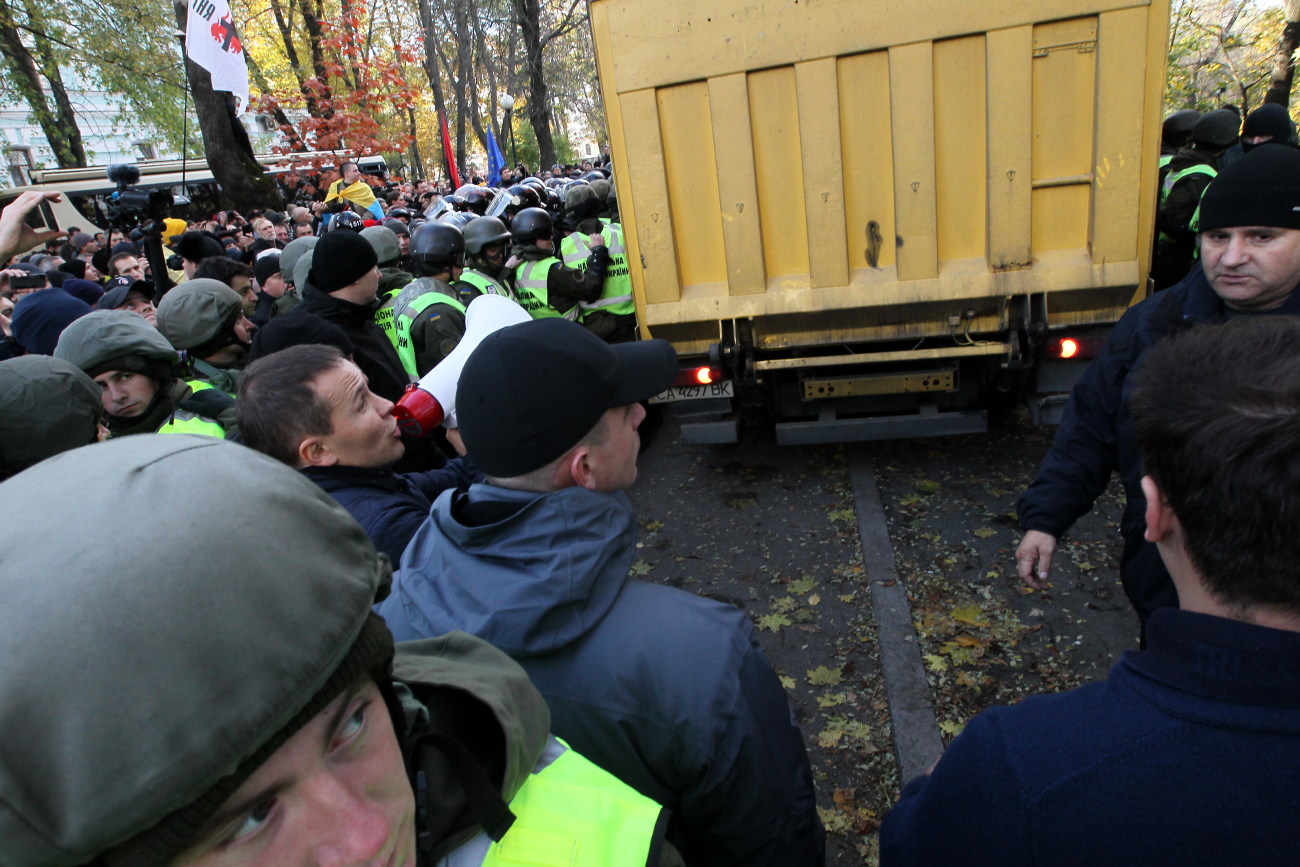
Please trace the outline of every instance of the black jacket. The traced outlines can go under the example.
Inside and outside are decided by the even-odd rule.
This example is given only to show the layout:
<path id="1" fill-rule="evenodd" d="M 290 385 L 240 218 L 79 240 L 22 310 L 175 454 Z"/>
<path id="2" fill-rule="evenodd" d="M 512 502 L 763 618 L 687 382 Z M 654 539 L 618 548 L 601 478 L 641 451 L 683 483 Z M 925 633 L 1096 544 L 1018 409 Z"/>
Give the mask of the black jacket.
<path id="1" fill-rule="evenodd" d="M 302 303 L 295 309 L 314 314 L 339 326 L 348 336 L 354 347 L 354 361 L 367 377 L 372 391 L 391 401 L 397 401 L 410 381 L 389 338 L 374 321 L 374 306 L 355 304 L 327 294 L 308 283 L 302 289 Z"/>
<path id="2" fill-rule="evenodd" d="M 302 471 L 350 513 L 369 535 L 377 550 L 387 554 L 395 565 L 400 563 L 402 554 L 413 535 L 428 516 L 432 502 L 444 489 L 463 488 L 482 480 L 482 475 L 467 457 L 450 460 L 445 467 L 425 472 L 397 474 L 389 467 L 374 469 L 351 467 L 308 467 Z"/>
<path id="3" fill-rule="evenodd" d="M 1211 288 L 1201 267 L 1196 267 L 1180 283 L 1133 306 L 1119 321 L 1103 349 L 1073 389 L 1063 419 L 1035 480 L 1018 500 L 1017 509 L 1022 529 L 1043 531 L 1059 537 L 1089 510 L 1106 485 L 1113 470 L 1120 473 L 1128 500 L 1120 526 L 1125 543 L 1120 572 L 1125 589 L 1143 621 L 1157 607 L 1178 605 L 1172 582 L 1153 544 L 1144 541 L 1146 503 L 1140 487 L 1142 463 L 1128 401 L 1145 352 L 1165 337 L 1196 325 L 1220 323 L 1234 315 Z M 1294 292 L 1284 305 L 1267 313 L 1300 314 L 1300 292 Z"/>

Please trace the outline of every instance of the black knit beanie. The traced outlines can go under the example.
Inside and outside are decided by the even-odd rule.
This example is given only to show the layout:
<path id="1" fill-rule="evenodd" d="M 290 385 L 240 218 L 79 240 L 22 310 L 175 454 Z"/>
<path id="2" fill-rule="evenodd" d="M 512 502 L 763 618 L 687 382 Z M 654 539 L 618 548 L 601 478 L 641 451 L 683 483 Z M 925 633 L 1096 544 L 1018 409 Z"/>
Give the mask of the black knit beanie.
<path id="1" fill-rule="evenodd" d="M 315 287 L 328 294 L 338 291 L 356 282 L 378 264 L 378 258 L 371 244 L 357 232 L 347 231 L 331 231 L 322 237 L 313 250 L 309 282 Z"/>
<path id="2" fill-rule="evenodd" d="M 1232 161 L 1209 185 L 1201 199 L 1198 231 L 1204 231 L 1228 227 L 1255 226 L 1300 229 L 1300 150 L 1288 147 L 1260 147 Z"/>

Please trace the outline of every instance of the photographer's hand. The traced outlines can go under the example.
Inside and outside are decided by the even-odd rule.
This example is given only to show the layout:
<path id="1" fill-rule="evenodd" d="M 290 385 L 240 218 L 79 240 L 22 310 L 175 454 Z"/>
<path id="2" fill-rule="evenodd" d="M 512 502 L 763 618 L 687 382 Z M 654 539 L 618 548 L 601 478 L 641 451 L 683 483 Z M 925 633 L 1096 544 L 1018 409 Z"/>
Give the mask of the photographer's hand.
<path id="1" fill-rule="evenodd" d="M 8 260 L 14 254 L 25 253 L 49 240 L 66 236 L 66 231 L 47 229 L 36 230 L 24 223 L 26 216 L 43 201 L 59 202 L 63 198 L 60 192 L 43 192 L 29 191 L 20 195 L 0 213 L 0 261 Z"/>
<path id="2" fill-rule="evenodd" d="M 8 291 L 10 287 L 10 277 L 22 277 L 29 276 L 29 272 L 22 269 L 13 268 L 11 269 L 0 269 L 0 294 Z"/>

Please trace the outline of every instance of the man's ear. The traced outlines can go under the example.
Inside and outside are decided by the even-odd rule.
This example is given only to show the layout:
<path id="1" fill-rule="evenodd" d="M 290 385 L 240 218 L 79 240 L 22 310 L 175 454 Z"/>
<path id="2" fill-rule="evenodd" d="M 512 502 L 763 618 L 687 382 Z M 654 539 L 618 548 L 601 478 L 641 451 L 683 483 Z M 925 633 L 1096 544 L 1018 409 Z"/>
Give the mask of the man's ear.
<path id="1" fill-rule="evenodd" d="M 299 467 L 320 466 L 332 466 L 338 464 L 338 458 L 329 448 L 321 436 L 311 435 L 301 441 L 298 449 Z"/>
<path id="2" fill-rule="evenodd" d="M 1145 520 L 1146 526 L 1144 537 L 1148 542 L 1159 543 L 1176 530 L 1178 526 L 1177 518 L 1170 507 L 1157 483 L 1150 475 L 1141 477 L 1140 485 L 1146 500 Z"/>
<path id="3" fill-rule="evenodd" d="M 596 490 L 596 475 L 590 449 L 585 446 L 580 446 L 573 451 L 565 462 L 564 466 L 573 484 L 592 490 Z"/>

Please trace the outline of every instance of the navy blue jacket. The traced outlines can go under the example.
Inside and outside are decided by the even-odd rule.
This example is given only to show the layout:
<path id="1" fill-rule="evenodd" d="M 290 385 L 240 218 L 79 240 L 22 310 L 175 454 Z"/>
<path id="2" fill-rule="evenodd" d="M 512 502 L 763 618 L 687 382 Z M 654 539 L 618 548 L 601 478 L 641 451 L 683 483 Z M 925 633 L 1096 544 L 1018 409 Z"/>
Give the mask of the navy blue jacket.
<path id="1" fill-rule="evenodd" d="M 309 467 L 301 470 L 348 511 L 365 530 L 378 550 L 388 555 L 395 566 L 400 562 L 407 544 L 428 516 L 432 503 L 444 490 L 466 487 L 484 478 L 468 457 L 451 459 L 445 467 L 425 472 L 398 474 L 388 467 L 373 469 L 350 467 Z"/>
<path id="2" fill-rule="evenodd" d="M 814 866 L 824 863 L 824 840 L 804 743 L 779 680 L 757 642 L 750 619 L 734 607 L 673 588 L 629 580 L 635 548 L 635 525 L 631 503 L 623 493 L 596 493 L 577 486 L 542 495 L 478 483 L 465 492 L 444 492 L 407 550 L 389 597 L 376 608 L 400 642 L 461 630 L 491 642 L 521 663 L 552 711 L 552 731 L 592 761 L 672 811 L 669 838 L 690 865 Z"/>
<path id="3" fill-rule="evenodd" d="M 1192 612 L 1167 609 L 1155 612 L 1148 624 L 1148 650 L 1127 652 L 1106 680 L 1058 695 L 1033 696 L 1012 707 L 996 707 L 976 715 L 952 743 L 931 774 L 911 780 L 880 828 L 881 867 L 944 865 L 1179 865 L 1300 865 L 1300 834 L 1295 833 L 1300 795 L 1300 634 Z"/>
<path id="4" fill-rule="evenodd" d="M 1156 607 L 1177 606 L 1177 595 L 1154 545 L 1144 540 L 1146 502 L 1141 490 L 1142 465 L 1129 402 L 1145 352 L 1167 336 L 1196 325 L 1221 323 L 1233 315 L 1300 314 L 1300 292 L 1294 292 L 1282 307 L 1259 314 L 1237 314 L 1228 310 L 1197 267 L 1175 286 L 1140 302 L 1124 314 L 1101 352 L 1074 387 L 1060 427 L 1036 477 L 1016 505 L 1022 529 L 1043 531 L 1059 538 L 1089 509 L 1105 488 L 1113 470 L 1121 473 L 1127 501 L 1120 527 L 1125 542 L 1120 571 L 1127 595 L 1144 621 Z"/>

